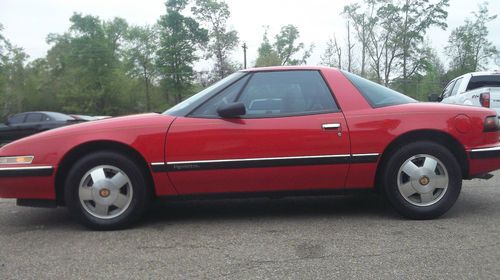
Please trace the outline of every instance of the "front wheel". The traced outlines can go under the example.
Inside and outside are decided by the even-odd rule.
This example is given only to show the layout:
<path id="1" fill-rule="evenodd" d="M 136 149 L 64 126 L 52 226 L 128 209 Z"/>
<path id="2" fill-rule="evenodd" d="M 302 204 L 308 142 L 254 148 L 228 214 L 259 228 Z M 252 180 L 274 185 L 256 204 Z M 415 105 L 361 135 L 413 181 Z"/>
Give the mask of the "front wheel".
<path id="1" fill-rule="evenodd" d="M 451 208 L 456 201 L 460 193 L 462 184 L 462 176 L 460 167 L 456 159 L 447 148 L 433 142 L 422 141 L 416 142 L 403 146 L 391 154 L 384 168 L 382 178 L 382 186 L 386 196 L 394 208 L 402 215 L 408 218 L 415 219 L 431 219 L 439 217 Z"/>
<path id="2" fill-rule="evenodd" d="M 124 228 L 138 220 L 146 208 L 149 201 L 150 194 L 145 174 L 131 159 L 123 155 L 111 152 L 96 152 L 81 159 L 71 169 L 66 181 L 65 200 L 70 211 L 78 220 L 89 228 L 101 230 L 110 230 Z"/>

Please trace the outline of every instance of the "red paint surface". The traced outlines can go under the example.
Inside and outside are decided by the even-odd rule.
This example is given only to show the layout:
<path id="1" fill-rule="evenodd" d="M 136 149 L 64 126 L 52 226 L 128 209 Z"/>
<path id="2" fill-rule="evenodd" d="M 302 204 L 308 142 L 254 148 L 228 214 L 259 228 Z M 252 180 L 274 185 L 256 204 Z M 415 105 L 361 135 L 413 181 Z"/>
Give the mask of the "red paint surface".
<path id="1" fill-rule="evenodd" d="M 108 141 L 126 145 L 137 151 L 147 163 L 158 162 L 273 157 L 308 156 L 331 154 L 345 154 L 384 153 L 390 143 L 406 133 L 419 130 L 432 130 L 446 133 L 458 141 L 466 151 L 476 148 L 497 146 L 500 134 L 496 132 L 482 133 L 484 118 L 495 114 L 489 109 L 451 105 L 424 103 L 407 104 L 373 109 L 341 72 L 335 69 L 316 67 L 305 67 L 299 69 L 320 70 L 327 81 L 342 112 L 337 113 L 283 118 L 233 120 L 181 118 L 156 114 L 146 114 L 85 123 L 53 130 L 19 140 L 0 149 L 0 156 L 35 155 L 34 165 L 52 165 L 57 173 L 62 158 L 79 145 L 96 141 Z M 152 173 L 156 195 L 165 195 L 218 192 L 235 192 L 345 188 L 373 188 L 378 163 L 321 165 L 317 166 L 259 168 Z M 0 178 L 0 197 L 15 198 L 36 198 L 51 199 L 55 198 L 54 184 L 55 172 L 53 177 Z M 469 176 L 500 169 L 500 159 L 469 160 Z M 340 123 L 342 133 L 339 137 L 336 131 L 323 131 L 320 126 L 324 123 Z M 289 67 L 278 67 L 273 70 L 285 70 Z"/>

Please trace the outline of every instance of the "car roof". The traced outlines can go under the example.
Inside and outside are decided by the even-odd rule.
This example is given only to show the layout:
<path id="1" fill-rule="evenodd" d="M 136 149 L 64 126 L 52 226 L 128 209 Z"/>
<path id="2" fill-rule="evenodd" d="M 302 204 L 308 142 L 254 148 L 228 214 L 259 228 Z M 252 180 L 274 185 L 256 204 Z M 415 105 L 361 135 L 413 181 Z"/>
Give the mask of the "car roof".
<path id="1" fill-rule="evenodd" d="M 469 73 L 470 74 L 473 76 L 478 76 L 495 75 L 500 75 L 500 71 L 498 70 L 495 70 L 491 71 L 484 71 Z"/>
<path id="2" fill-rule="evenodd" d="M 262 67 L 252 68 L 241 70 L 243 72 L 254 72 L 275 71 L 287 71 L 293 70 L 291 71 L 306 70 L 323 70 L 332 69 L 337 70 L 339 69 L 323 66 L 273 66 L 269 67 Z"/>

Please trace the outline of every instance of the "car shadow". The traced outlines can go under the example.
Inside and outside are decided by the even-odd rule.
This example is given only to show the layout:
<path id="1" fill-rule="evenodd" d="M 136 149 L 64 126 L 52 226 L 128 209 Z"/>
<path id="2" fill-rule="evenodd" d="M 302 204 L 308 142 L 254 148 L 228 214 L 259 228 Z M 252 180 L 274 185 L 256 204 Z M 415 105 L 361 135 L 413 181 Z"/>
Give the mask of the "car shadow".
<path id="1" fill-rule="evenodd" d="M 195 222 L 233 222 L 253 220 L 264 221 L 304 219 L 319 219 L 326 218 L 330 219 L 387 220 L 405 220 L 394 211 L 382 196 L 371 193 L 366 194 L 304 197 L 291 197 L 278 199 L 264 198 L 237 199 L 197 200 L 174 201 L 156 200 L 152 205 L 141 222 L 136 228 L 160 227 Z M 81 231 L 83 227 L 74 220 L 66 208 L 44 209 L 13 207 L 11 213 L 4 213 L 2 221 L 3 226 L 2 233 L 15 234 L 22 232 L 40 230 L 52 230 L 56 229 Z M 490 208 L 482 203 L 481 198 L 469 193 L 466 198 L 461 197 L 453 208 L 440 219 L 464 218 L 470 215 L 481 215 L 491 213 Z"/>
<path id="2" fill-rule="evenodd" d="M 180 201 L 171 201 L 159 200 L 154 203 L 149 212 L 145 220 L 144 224 L 167 222 L 171 223 L 202 220 L 218 221 L 231 220 L 264 219 L 306 217 L 354 217 L 358 216 L 397 217 L 397 215 L 391 214 L 392 210 L 379 195 L 372 194 L 357 195 L 300 197 L 292 197 L 276 199 L 268 198 L 234 199 L 206 200 Z"/>

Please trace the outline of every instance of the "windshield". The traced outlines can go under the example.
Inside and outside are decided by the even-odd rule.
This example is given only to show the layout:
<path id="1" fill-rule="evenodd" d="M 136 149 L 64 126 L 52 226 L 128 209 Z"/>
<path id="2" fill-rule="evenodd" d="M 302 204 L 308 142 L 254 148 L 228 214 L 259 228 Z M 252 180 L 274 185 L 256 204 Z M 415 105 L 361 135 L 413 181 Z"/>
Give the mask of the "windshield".
<path id="1" fill-rule="evenodd" d="M 341 71 L 352 83 L 359 91 L 370 104 L 374 108 L 411 103 L 419 102 L 403 94 L 378 84 L 360 77 L 351 73 L 345 71 Z"/>
<path id="2" fill-rule="evenodd" d="M 247 74 L 246 72 L 237 72 L 219 81 L 198 93 L 192 96 L 178 104 L 167 110 L 163 114 L 178 116 L 184 116 L 193 110 L 212 96 L 238 80 L 243 76 Z"/>

